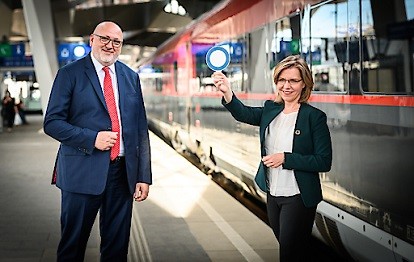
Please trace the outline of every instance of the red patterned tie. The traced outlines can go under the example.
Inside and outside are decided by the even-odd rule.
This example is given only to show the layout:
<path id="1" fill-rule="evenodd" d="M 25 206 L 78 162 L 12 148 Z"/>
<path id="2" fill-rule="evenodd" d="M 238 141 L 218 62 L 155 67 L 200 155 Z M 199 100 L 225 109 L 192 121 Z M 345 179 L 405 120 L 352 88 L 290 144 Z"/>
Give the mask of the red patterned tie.
<path id="1" fill-rule="evenodd" d="M 117 110 L 113 89 L 112 82 L 109 70 L 109 68 L 105 66 L 103 69 L 105 73 L 104 82 L 104 95 L 107 106 L 111 121 L 112 125 L 112 132 L 118 132 L 118 138 L 115 143 L 113 147 L 111 149 L 110 159 L 113 160 L 119 155 L 120 149 L 120 138 L 119 140 L 120 133 L 120 129 Z"/>

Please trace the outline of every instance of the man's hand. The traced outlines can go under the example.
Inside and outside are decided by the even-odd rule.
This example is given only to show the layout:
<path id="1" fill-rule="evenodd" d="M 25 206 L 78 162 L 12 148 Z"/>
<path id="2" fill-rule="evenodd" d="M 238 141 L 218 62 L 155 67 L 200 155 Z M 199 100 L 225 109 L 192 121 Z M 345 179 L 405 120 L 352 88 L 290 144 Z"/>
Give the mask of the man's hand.
<path id="1" fill-rule="evenodd" d="M 135 201 L 140 202 L 144 200 L 148 197 L 149 191 L 149 184 L 143 183 L 137 183 L 136 185 L 135 192 L 133 195 Z"/>
<path id="2" fill-rule="evenodd" d="M 99 131 L 95 141 L 95 148 L 96 148 L 103 151 L 109 150 L 113 147 L 115 143 L 118 138 L 118 132 L 104 131 Z"/>

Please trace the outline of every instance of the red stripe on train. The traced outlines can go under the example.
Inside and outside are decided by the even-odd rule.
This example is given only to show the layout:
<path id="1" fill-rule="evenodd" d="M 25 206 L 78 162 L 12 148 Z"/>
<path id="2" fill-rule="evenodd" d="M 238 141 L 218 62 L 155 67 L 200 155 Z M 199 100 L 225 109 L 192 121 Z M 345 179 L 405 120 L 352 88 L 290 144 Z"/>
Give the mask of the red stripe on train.
<path id="1" fill-rule="evenodd" d="M 414 97 L 412 96 L 379 95 L 346 95 L 324 94 L 317 94 L 313 93 L 310 98 L 308 102 L 321 103 L 351 104 L 368 105 L 396 106 L 399 107 L 414 107 Z M 236 93 L 237 97 L 241 99 L 260 100 L 272 100 L 275 98 L 274 94 L 252 93 Z M 221 94 L 217 92 L 210 92 L 206 93 L 196 93 L 191 96 L 198 97 L 215 97 L 220 98 Z"/>

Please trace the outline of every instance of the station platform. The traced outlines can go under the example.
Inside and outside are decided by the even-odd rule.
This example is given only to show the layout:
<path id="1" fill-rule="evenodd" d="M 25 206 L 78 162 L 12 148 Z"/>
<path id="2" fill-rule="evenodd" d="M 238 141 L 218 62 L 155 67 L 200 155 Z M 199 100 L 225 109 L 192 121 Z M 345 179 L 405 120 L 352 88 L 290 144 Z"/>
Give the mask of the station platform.
<path id="1" fill-rule="evenodd" d="M 148 199 L 140 203 L 134 203 L 129 255 L 128 261 L 278 261 L 278 244 L 270 228 L 200 171 L 153 134 L 150 134 L 152 150 L 153 180 Z M 0 217 L 0 261 L 56 261 L 56 251 L 60 236 L 60 190 L 50 184 L 52 170 L 58 143 L 41 131 L 42 115 L 27 115 L 29 125 L 15 127 L 11 132 L 0 132 Z M 96 221 L 88 244 L 85 261 L 99 261 L 99 240 L 98 221 Z"/>

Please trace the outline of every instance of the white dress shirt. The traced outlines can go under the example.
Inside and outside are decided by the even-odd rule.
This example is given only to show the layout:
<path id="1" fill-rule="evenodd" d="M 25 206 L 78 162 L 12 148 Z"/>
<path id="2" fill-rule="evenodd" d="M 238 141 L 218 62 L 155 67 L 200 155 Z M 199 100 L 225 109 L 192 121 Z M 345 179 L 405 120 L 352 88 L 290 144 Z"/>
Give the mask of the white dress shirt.
<path id="1" fill-rule="evenodd" d="M 114 96 L 117 109 L 118 118 L 119 122 L 120 130 L 118 137 L 120 140 L 120 151 L 119 156 L 123 156 L 125 155 L 124 151 L 124 146 L 122 136 L 122 127 L 121 116 L 119 106 L 119 96 L 117 80 L 115 68 L 115 64 L 111 64 L 113 65 L 108 66 L 110 70 L 109 70 L 111 77 Z M 103 86 L 105 74 L 104 69 L 103 71 L 104 66 L 97 61 L 91 53 L 91 55 L 93 64 L 97 73 L 102 90 L 103 93 L 104 91 L 104 86 Z"/>

